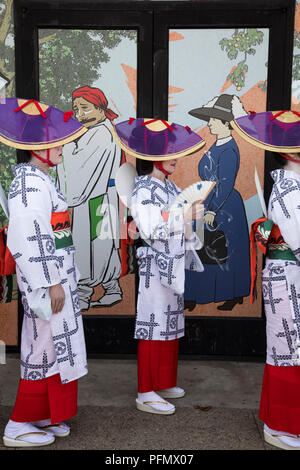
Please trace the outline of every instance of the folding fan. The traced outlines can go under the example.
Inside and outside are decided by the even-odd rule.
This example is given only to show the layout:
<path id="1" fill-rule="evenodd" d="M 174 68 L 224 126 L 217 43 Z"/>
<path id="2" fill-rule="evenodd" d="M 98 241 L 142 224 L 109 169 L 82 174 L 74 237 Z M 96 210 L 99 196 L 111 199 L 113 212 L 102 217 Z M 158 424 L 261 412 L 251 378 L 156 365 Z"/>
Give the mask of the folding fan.
<path id="1" fill-rule="evenodd" d="M 134 166 L 131 163 L 127 162 L 122 164 L 117 171 L 115 179 L 115 184 L 117 192 L 121 200 L 126 207 L 130 208 L 131 204 L 131 196 L 135 186 L 135 177 L 138 176 L 137 172 Z"/>
<path id="2" fill-rule="evenodd" d="M 217 182 L 213 181 L 199 181 L 194 183 L 183 190 L 173 203 L 170 209 L 172 211 L 184 210 L 189 207 L 194 203 L 198 201 L 203 202 L 207 197 Z"/>

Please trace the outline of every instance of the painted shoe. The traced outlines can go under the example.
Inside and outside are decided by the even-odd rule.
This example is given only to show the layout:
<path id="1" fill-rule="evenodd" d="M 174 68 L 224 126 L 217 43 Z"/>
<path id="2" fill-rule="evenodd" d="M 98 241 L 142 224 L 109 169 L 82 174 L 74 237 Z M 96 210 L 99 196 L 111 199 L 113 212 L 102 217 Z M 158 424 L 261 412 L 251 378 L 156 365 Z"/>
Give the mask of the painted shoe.
<path id="1" fill-rule="evenodd" d="M 98 307 L 109 307 L 114 305 L 122 301 L 122 295 L 120 294 L 104 294 L 103 296 L 96 301 L 94 301 L 90 302 L 90 308 Z"/>

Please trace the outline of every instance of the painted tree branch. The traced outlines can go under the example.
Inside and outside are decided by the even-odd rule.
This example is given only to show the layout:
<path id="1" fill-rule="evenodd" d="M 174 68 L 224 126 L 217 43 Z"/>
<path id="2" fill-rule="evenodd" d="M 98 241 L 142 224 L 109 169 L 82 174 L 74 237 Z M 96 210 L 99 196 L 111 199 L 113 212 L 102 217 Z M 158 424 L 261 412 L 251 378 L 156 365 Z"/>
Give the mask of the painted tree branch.
<path id="1" fill-rule="evenodd" d="M 7 0 L 6 2 L 6 6 L 3 19 L 0 28 L 0 42 L 4 43 L 11 27 L 12 27 L 12 10 L 13 0 Z"/>
<path id="2" fill-rule="evenodd" d="M 58 31 L 59 32 L 62 30 L 57 30 L 56 32 L 50 35 L 40 38 L 39 39 L 39 45 L 41 45 L 50 40 L 56 37 Z"/>

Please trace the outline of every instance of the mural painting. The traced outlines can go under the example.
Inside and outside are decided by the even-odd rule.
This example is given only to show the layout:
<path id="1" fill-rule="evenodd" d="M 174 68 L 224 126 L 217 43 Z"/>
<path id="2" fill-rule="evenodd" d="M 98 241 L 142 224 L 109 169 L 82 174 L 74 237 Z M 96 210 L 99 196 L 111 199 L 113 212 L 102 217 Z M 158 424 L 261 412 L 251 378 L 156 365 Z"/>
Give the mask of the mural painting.
<path id="1" fill-rule="evenodd" d="M 203 150 L 190 157 L 189 165 L 180 167 L 174 181 L 183 188 L 201 178 L 206 168 L 213 167 L 213 160 L 219 134 L 208 122 L 191 115 L 190 110 L 203 107 L 214 99 L 223 95 L 237 96 L 247 112 L 253 111 L 260 112 L 266 109 L 268 38 L 268 30 L 247 29 L 223 30 L 201 30 L 205 37 L 199 37 L 200 30 L 171 30 L 169 34 L 170 52 L 169 120 L 188 125 L 205 139 L 207 144 Z M 136 58 L 137 36 L 135 31 L 104 30 L 39 30 L 40 70 L 40 99 L 66 111 L 76 108 L 72 92 L 86 86 L 101 91 L 108 102 L 108 106 L 117 116 L 114 121 L 118 122 L 136 114 L 136 79 L 137 69 Z M 89 274 L 83 271 L 81 304 L 89 308 L 88 314 L 134 314 L 134 276 L 122 276 L 128 269 L 122 265 L 123 255 L 128 247 L 122 248 L 122 242 L 114 238 L 110 252 L 115 261 L 110 275 L 110 262 L 103 261 L 102 270 L 107 269 L 107 277 L 93 273 L 93 230 L 102 232 L 123 229 L 120 224 L 126 220 L 127 212 L 119 203 L 115 204 L 117 216 L 113 225 L 105 209 L 107 202 L 114 190 L 112 173 L 110 178 L 106 176 L 107 188 L 96 193 L 95 197 L 77 200 L 70 209 L 75 225 L 77 216 L 84 205 L 89 218 L 85 237 L 90 237 L 87 254 Z M 240 194 L 242 201 L 239 214 L 245 212 L 248 228 L 252 221 L 261 214 L 252 176 L 255 165 L 263 183 L 263 153 L 244 142 L 230 129 L 231 144 L 236 143 L 235 151 L 237 167 L 230 175 L 232 191 Z M 260 301 L 250 308 L 247 290 L 237 294 L 233 292 L 229 300 L 221 297 L 197 299 L 190 295 L 186 298 L 187 306 L 186 312 L 190 315 L 261 315 Z M 0 5 L 0 47 L 3 52 L 0 58 L 0 85 L 5 81 L 5 96 L 15 96 L 13 0 L 1 0 Z M 14 279 L 13 288 L 13 302 L 0 304 L 0 340 L 12 345 L 17 344 L 17 287 Z M 297 0 L 295 18 L 292 107 L 300 112 L 300 4 Z M 0 182 L 6 195 L 12 179 L 11 167 L 16 164 L 16 152 L 0 144 Z M 66 171 L 62 167 L 57 176 L 62 189 L 73 200 L 72 185 Z M 226 231 L 216 215 L 213 221 L 213 211 L 208 202 L 206 218 L 208 230 L 219 225 L 218 230 L 223 231 L 226 239 Z M 114 280 L 116 289 L 111 297 L 105 285 L 107 279 Z M 9 221 L 0 207 L 0 223 L 3 228 Z M 225 269 L 226 262 L 207 266 L 210 270 Z M 64 152 L 66 167 L 72 150 L 65 147 Z M 106 300 L 112 300 L 110 307 L 94 308 Z M 90 129 L 103 125 L 100 117 L 96 118 Z M 116 166 L 124 161 L 125 155 L 118 156 Z M 231 255 L 229 245 L 226 256 Z M 206 48 L 198 47 L 204 43 Z"/>
<path id="2" fill-rule="evenodd" d="M 73 108 L 76 119 L 88 128 L 87 132 L 75 142 L 65 145 L 63 149 L 63 165 L 58 167 L 57 174 L 59 187 L 66 196 L 69 208 L 73 208 L 73 216 L 72 231 L 74 244 L 76 248 L 76 262 L 81 275 L 78 288 L 81 310 L 87 310 L 91 307 L 107 307 L 122 301 L 122 291 L 118 282 L 121 272 L 121 262 L 119 253 L 120 239 L 118 197 L 115 187 L 115 174 L 121 164 L 122 156 L 121 149 L 115 144 L 110 130 L 112 121 L 119 116 L 108 108 L 107 100 L 102 90 L 85 86 L 73 91 Z M 104 291 L 103 296 L 95 301 L 90 301 L 94 291 L 94 286 L 102 285 Z"/>
<path id="3" fill-rule="evenodd" d="M 230 124 L 231 120 L 247 114 L 239 98 L 234 95 L 223 94 L 212 100 L 204 106 L 190 111 L 191 115 L 201 120 L 208 122 L 209 131 L 216 139 L 215 143 L 208 149 L 200 161 L 198 167 L 199 176 L 201 180 L 215 181 L 216 185 L 209 196 L 205 201 L 204 228 L 204 248 L 197 253 L 204 264 L 204 273 L 194 273 L 186 270 L 185 306 L 191 311 L 199 304 L 225 302 L 217 307 L 220 310 L 229 311 L 233 309 L 235 305 L 243 303 L 243 298 L 249 296 L 251 279 L 250 268 L 250 257 L 248 227 L 244 205 L 240 194 L 234 187 L 240 164 L 240 158 L 239 149 L 232 135 Z"/>
<path id="4" fill-rule="evenodd" d="M 83 136 L 63 148 L 63 164 L 59 166 L 55 176 L 60 189 L 66 197 L 71 215 L 73 239 L 76 250 L 76 260 L 80 273 L 78 288 L 81 311 L 90 314 L 135 314 L 135 277 L 125 275 L 133 271 L 131 264 L 131 251 L 134 241 L 126 239 L 127 223 L 127 209 L 120 203 L 115 186 L 115 176 L 120 165 L 125 162 L 125 154 L 114 142 L 111 132 L 112 124 L 127 117 L 127 112 L 135 116 L 136 77 L 129 86 L 130 69 L 136 69 L 136 31 L 120 31 L 42 30 L 40 34 L 40 81 L 42 94 L 41 99 L 45 101 L 54 101 L 85 126 L 88 130 Z M 69 69 L 73 71 L 75 62 L 75 75 L 72 79 L 73 90 L 63 74 L 54 82 L 48 80 L 48 64 L 55 56 L 59 44 L 61 47 L 58 60 L 64 62 L 64 72 Z M 120 61 L 125 56 L 126 51 L 127 64 Z M 100 61 L 96 67 L 95 57 Z M 91 51 L 95 52 L 95 56 L 91 56 Z"/>
<path id="5" fill-rule="evenodd" d="M 269 33 L 267 29 L 262 30 L 250 29 L 194 30 L 182 29 L 170 31 L 169 52 L 169 79 L 177 89 L 176 104 L 171 93 L 169 97 L 169 119 L 186 124 L 204 138 L 206 142 L 204 149 L 191 156 L 183 168 L 179 179 L 174 182 L 184 187 L 198 180 L 211 180 L 216 182 L 215 188 L 205 202 L 204 229 L 205 247 L 198 253 L 205 269 L 203 273 L 186 272 L 185 299 L 185 314 L 190 315 L 215 316 L 261 316 L 260 306 L 250 306 L 250 266 L 249 229 L 252 222 L 261 215 L 261 209 L 256 193 L 254 178 L 254 170 L 256 166 L 262 184 L 264 176 L 264 152 L 253 148 L 239 138 L 230 126 L 230 121 L 236 117 L 248 114 L 251 111 L 264 111 L 266 105 L 268 41 Z M 203 43 L 210 43 L 210 49 L 200 49 L 197 45 Z M 213 50 L 214 62 L 210 59 Z M 203 67 L 205 62 L 205 74 Z"/>

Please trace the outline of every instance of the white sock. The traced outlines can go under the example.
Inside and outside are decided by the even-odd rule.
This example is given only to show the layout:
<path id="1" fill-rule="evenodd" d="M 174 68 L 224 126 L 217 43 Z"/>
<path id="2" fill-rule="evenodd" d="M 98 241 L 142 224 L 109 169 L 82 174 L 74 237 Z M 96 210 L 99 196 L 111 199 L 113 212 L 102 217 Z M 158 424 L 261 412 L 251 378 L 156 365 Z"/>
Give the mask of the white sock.
<path id="1" fill-rule="evenodd" d="M 7 437 L 15 438 L 16 437 L 19 435 L 19 431 L 25 426 L 30 423 L 22 423 L 9 420 L 5 428 L 4 433 Z"/>
<path id="2" fill-rule="evenodd" d="M 274 430 L 270 428 L 265 424 L 264 425 L 264 430 L 269 433 L 275 435 L 283 435 L 290 436 L 295 438 L 299 438 L 299 436 L 297 435 L 286 432 Z"/>
<path id="3" fill-rule="evenodd" d="M 160 402 L 167 401 L 162 399 L 158 394 L 153 391 L 149 392 L 143 393 L 138 393 L 138 400 L 142 402 L 142 403 L 150 401 Z M 166 411 L 170 410 L 174 408 L 174 405 L 168 403 L 168 405 L 164 404 L 160 405 L 155 403 L 156 404 L 150 404 L 148 405 L 160 411 L 164 410 Z"/>
<path id="4" fill-rule="evenodd" d="M 51 420 L 50 418 L 48 419 L 42 420 L 40 421 L 32 422 L 33 425 L 38 427 L 42 427 L 47 426 L 51 424 Z"/>
<path id="5" fill-rule="evenodd" d="M 158 390 L 161 391 L 166 391 L 176 393 L 182 393 L 185 391 L 180 387 L 176 387 L 178 386 L 166 389 Z"/>
<path id="6" fill-rule="evenodd" d="M 5 436 L 12 439 L 16 439 L 17 437 L 27 433 L 40 432 L 38 428 L 34 426 L 30 423 L 26 423 L 22 422 L 22 423 L 9 420 L 5 428 L 4 433 Z M 22 437 L 22 440 L 29 442 L 41 443 L 46 441 L 50 439 L 52 435 L 47 433 L 43 435 L 39 434 L 26 436 Z"/>

